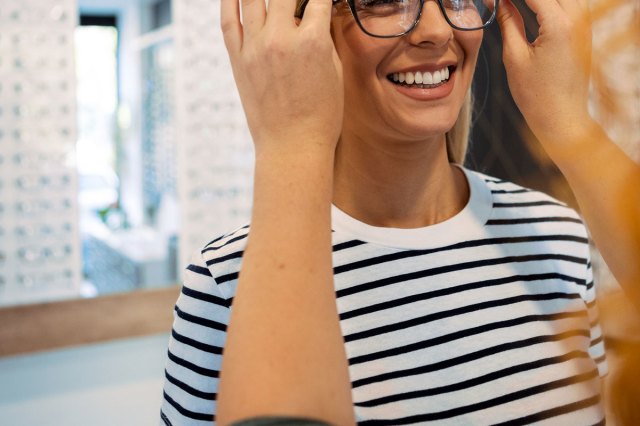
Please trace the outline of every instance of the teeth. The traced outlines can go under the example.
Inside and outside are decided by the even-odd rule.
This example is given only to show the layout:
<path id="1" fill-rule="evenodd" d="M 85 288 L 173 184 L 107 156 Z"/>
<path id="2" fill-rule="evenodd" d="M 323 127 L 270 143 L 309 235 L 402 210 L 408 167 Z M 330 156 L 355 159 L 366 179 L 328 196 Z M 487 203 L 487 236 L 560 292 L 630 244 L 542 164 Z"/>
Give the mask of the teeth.
<path id="1" fill-rule="evenodd" d="M 417 85 L 436 85 L 448 80 L 450 77 L 449 69 L 446 67 L 432 73 L 427 71 L 423 72 L 407 72 L 393 73 L 391 77 L 394 82 L 405 83 L 408 85 L 416 84 Z"/>
<path id="2" fill-rule="evenodd" d="M 435 71 L 433 75 L 433 84 L 439 84 L 442 80 L 440 71 Z"/>
<path id="3" fill-rule="evenodd" d="M 407 72 L 406 75 L 406 83 L 410 85 L 414 83 L 415 79 L 415 73 L 411 72 Z"/>

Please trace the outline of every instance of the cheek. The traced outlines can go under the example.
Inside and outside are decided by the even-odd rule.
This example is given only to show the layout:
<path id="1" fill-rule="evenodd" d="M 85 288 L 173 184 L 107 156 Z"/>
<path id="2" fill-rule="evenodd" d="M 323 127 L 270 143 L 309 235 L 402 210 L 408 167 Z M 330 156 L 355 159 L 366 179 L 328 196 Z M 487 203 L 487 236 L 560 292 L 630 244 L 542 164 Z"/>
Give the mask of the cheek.
<path id="1" fill-rule="evenodd" d="M 483 38 L 483 32 L 479 30 L 478 31 L 464 32 L 458 32 L 456 35 L 456 39 L 458 42 L 464 53 L 466 65 L 472 68 L 475 68 L 475 65 Z"/>

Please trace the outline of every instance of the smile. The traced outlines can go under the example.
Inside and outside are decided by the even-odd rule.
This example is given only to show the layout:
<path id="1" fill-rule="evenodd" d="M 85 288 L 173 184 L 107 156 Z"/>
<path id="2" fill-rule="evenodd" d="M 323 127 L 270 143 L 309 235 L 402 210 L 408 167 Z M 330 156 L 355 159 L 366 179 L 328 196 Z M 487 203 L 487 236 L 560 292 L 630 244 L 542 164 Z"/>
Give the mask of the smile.
<path id="1" fill-rule="evenodd" d="M 432 71 L 400 72 L 387 75 L 388 80 L 395 84 L 407 87 L 426 88 L 434 88 L 447 82 L 450 78 L 450 74 L 455 71 L 455 67 L 444 67 L 440 70 Z"/>

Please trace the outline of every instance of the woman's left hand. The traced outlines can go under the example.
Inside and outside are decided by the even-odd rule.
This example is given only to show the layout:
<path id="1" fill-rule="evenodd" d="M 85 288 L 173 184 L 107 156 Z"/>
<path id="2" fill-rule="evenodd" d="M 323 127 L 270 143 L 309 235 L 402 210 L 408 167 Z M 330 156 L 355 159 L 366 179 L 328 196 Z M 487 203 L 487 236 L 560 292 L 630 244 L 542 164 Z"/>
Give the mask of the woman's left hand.
<path id="1" fill-rule="evenodd" d="M 533 43 L 529 43 L 525 34 L 523 19 L 511 0 L 502 0 L 497 16 L 503 39 L 503 58 L 512 95 L 532 131 L 550 154 L 558 150 L 564 152 L 573 142 L 578 141 L 592 122 L 588 112 L 589 80 L 591 61 L 591 27 L 587 0 L 526 0 L 526 4 L 535 14 L 540 27 L 538 36 Z"/>

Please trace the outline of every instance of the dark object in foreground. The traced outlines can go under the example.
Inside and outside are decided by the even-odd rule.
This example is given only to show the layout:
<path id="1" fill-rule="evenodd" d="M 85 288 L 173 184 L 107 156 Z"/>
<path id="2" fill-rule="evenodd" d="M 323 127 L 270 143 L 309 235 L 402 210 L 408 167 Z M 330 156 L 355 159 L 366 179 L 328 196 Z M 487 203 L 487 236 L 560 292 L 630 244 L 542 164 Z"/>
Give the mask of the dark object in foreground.
<path id="1" fill-rule="evenodd" d="M 233 423 L 231 426 L 331 426 L 330 424 L 320 421 L 306 418 L 290 417 L 257 417 Z"/>

